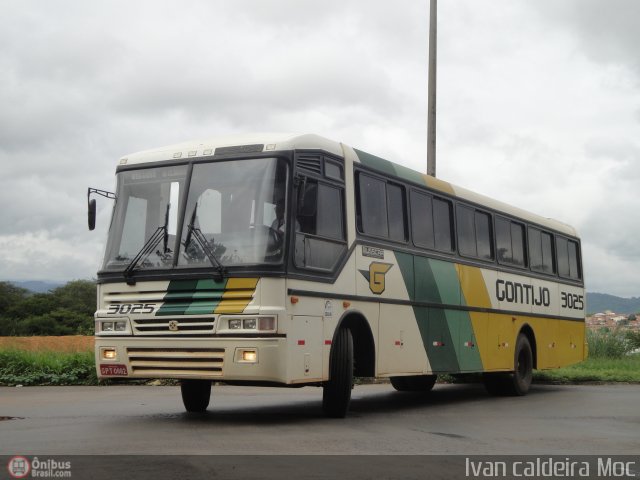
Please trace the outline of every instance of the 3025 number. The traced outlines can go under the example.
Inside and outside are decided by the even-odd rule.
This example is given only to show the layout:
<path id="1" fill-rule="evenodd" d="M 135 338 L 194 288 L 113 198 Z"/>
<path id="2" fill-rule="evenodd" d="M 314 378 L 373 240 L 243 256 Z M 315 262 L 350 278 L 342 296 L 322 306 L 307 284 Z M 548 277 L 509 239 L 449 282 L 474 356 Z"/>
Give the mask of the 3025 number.
<path id="1" fill-rule="evenodd" d="M 153 313 L 155 309 L 155 304 L 133 303 L 135 304 L 115 304 L 109 305 L 108 314 L 149 314 Z"/>
<path id="2" fill-rule="evenodd" d="M 565 292 L 561 292 L 561 307 L 564 308 L 579 310 L 584 310 L 584 299 L 583 295 L 579 295 Z"/>

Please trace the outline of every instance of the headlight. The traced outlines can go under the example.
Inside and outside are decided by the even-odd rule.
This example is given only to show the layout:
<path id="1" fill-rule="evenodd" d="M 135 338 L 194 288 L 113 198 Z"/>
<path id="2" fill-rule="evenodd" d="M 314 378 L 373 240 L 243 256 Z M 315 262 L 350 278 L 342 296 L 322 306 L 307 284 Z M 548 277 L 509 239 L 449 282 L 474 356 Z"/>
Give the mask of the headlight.
<path id="1" fill-rule="evenodd" d="M 129 321 L 125 319 L 112 319 L 108 320 L 104 319 L 96 319 L 96 334 L 130 334 L 131 330 L 129 325 Z"/>
<path id="2" fill-rule="evenodd" d="M 275 316 L 269 316 L 237 317 L 224 317 L 220 318 L 219 323 L 218 333 L 224 333 L 224 331 L 232 331 L 235 333 L 276 333 L 277 329 L 277 322 Z"/>

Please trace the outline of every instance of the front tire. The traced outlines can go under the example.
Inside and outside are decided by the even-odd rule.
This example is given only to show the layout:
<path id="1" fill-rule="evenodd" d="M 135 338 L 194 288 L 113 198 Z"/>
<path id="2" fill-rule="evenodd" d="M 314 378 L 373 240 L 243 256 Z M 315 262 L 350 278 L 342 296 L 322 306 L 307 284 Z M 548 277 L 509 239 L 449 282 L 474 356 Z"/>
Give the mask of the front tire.
<path id="1" fill-rule="evenodd" d="M 188 412 L 195 413 L 205 412 L 210 402 L 211 388 L 211 381 L 205 380 L 183 380 L 181 383 L 181 394 L 185 408 Z"/>
<path id="2" fill-rule="evenodd" d="M 351 332 L 348 328 L 340 328 L 333 343 L 331 350 L 329 364 L 329 380 L 324 383 L 322 408 L 326 416 L 337 418 L 344 418 L 349 407 L 353 382 L 354 355 L 353 340 Z"/>

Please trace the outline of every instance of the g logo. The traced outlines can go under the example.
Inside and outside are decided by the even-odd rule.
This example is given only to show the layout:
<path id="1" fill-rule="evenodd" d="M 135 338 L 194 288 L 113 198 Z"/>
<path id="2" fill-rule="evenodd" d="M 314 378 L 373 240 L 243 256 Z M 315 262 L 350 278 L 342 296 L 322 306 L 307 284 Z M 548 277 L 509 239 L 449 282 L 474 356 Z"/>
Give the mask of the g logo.
<path id="1" fill-rule="evenodd" d="M 368 280 L 370 289 L 372 293 L 380 295 L 385 291 L 385 275 L 391 268 L 393 264 L 378 262 L 372 262 L 369 267 L 369 271 L 360 270 L 360 273 Z"/>

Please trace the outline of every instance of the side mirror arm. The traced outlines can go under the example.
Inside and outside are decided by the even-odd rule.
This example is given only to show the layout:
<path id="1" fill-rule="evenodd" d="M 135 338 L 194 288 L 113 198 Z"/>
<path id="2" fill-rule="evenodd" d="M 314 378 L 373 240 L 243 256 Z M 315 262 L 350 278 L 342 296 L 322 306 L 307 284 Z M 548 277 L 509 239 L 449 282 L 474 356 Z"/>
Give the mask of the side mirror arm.
<path id="1" fill-rule="evenodd" d="M 91 195 L 94 193 L 110 199 L 116 199 L 116 195 L 114 193 L 90 187 L 87 192 L 88 212 L 88 226 L 89 230 L 95 230 L 96 212 L 96 200 L 91 198 Z"/>

